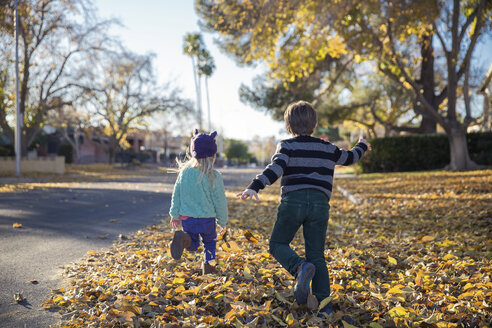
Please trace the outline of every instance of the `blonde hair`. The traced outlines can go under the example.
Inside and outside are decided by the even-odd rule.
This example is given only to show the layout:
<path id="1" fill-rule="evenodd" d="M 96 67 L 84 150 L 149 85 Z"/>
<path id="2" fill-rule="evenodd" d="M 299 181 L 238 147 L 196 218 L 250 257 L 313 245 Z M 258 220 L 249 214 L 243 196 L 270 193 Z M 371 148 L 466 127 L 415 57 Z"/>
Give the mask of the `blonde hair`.
<path id="1" fill-rule="evenodd" d="M 198 159 L 188 154 L 187 153 L 186 160 L 182 162 L 178 159 L 176 159 L 178 165 L 179 173 L 183 172 L 186 168 L 198 168 L 200 171 L 199 181 L 201 181 L 203 175 L 206 175 L 212 185 L 213 185 L 216 175 L 214 168 L 215 155 L 210 157 L 202 158 Z"/>

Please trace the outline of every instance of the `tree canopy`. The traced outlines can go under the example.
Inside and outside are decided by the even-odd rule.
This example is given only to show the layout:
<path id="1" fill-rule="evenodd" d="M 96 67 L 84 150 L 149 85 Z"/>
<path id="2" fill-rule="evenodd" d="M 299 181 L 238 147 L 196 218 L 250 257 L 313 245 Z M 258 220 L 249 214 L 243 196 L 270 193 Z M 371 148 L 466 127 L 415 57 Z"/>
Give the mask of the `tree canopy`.
<path id="1" fill-rule="evenodd" d="M 360 2 L 355 0 L 321 1 L 289 1 L 285 0 L 265 1 L 214 1 L 198 0 L 195 6 L 205 28 L 219 33 L 218 42 L 222 49 L 233 56 L 238 62 L 248 65 L 263 63 L 268 64 L 267 81 L 273 87 L 280 83 L 287 89 L 288 83 L 303 79 L 316 73 L 321 62 L 330 61 L 338 62 L 339 72 L 330 67 L 320 72 L 318 85 L 311 94 L 323 103 L 331 99 L 320 99 L 319 95 L 327 95 L 342 75 L 353 65 L 360 67 L 366 63 L 391 80 L 413 99 L 415 113 L 421 116 L 421 122 L 426 124 L 420 131 L 435 131 L 435 123 L 441 125 L 450 137 L 451 153 L 451 168 L 458 169 L 472 168 L 472 164 L 467 153 L 458 150 L 465 149 L 464 132 L 473 120 L 471 116 L 469 91 L 470 71 L 472 56 L 480 36 L 490 32 L 490 17 L 492 2 L 487 0 L 461 1 L 385 1 L 373 0 Z M 462 99 L 466 110 L 463 114 L 458 113 L 457 99 Z"/>

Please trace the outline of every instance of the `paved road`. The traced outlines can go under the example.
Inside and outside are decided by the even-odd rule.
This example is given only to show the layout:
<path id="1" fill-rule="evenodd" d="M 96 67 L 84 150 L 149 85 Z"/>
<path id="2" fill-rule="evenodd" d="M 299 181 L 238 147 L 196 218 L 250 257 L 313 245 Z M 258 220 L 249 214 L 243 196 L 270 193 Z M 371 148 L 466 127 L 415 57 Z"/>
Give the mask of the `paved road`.
<path id="1" fill-rule="evenodd" d="M 41 303 L 47 299 L 51 289 L 59 288 L 63 284 L 62 271 L 64 266 L 79 259 L 90 249 L 98 250 L 109 247 L 120 234 L 129 234 L 144 226 L 158 223 L 168 213 L 172 189 L 176 175 L 130 177 L 125 180 L 62 184 L 61 186 L 16 193 L 0 193 L 0 327 L 47 327 L 59 321 L 59 315 L 41 309 Z M 226 187 L 244 186 L 259 170 L 230 170 L 222 170 Z M 21 293 L 27 299 L 20 304 L 16 304 L 13 297 L 14 293 Z M 16 222 L 21 223 L 23 228 L 13 229 L 12 224 Z M 38 284 L 31 284 L 29 280 L 36 280 Z"/>

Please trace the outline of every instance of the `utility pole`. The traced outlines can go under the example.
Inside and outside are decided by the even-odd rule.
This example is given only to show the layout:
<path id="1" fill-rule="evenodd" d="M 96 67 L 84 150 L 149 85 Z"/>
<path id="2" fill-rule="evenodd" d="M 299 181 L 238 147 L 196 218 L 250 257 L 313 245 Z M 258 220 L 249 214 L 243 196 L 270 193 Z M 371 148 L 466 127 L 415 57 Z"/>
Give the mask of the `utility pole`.
<path id="1" fill-rule="evenodd" d="M 20 111 L 19 92 L 19 69 L 18 46 L 19 24 L 18 4 L 18 0 L 15 0 L 15 54 L 15 63 L 16 85 L 16 118 L 15 141 L 16 167 L 16 175 L 21 177 L 21 135 L 22 119 Z"/>

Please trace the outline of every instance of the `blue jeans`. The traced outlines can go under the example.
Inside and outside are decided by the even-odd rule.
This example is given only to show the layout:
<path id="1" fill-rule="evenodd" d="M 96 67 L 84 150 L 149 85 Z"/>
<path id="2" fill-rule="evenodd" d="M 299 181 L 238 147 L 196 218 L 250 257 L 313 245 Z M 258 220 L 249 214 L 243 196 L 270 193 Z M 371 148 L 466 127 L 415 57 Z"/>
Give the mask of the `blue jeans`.
<path id="1" fill-rule="evenodd" d="M 215 259 L 216 247 L 216 239 L 217 235 L 216 230 L 216 218 L 193 218 L 191 217 L 185 220 L 182 220 L 182 226 L 184 231 L 189 234 L 192 240 L 191 246 L 186 249 L 189 251 L 196 251 L 200 244 L 200 236 L 204 246 L 205 263 Z"/>
<path id="2" fill-rule="evenodd" d="M 303 189 L 284 194 L 278 209 L 277 217 L 270 240 L 270 252 L 285 269 L 295 276 L 298 267 L 302 262 L 307 261 L 315 265 L 316 268 L 315 275 L 312 281 L 312 292 L 320 302 L 330 295 L 330 286 L 329 275 L 324 255 L 327 228 L 329 216 L 329 207 L 328 197 L 321 191 L 314 189 Z M 306 258 L 302 258 L 290 247 L 290 243 L 301 226 L 303 227 L 303 233 L 304 237 Z"/>

